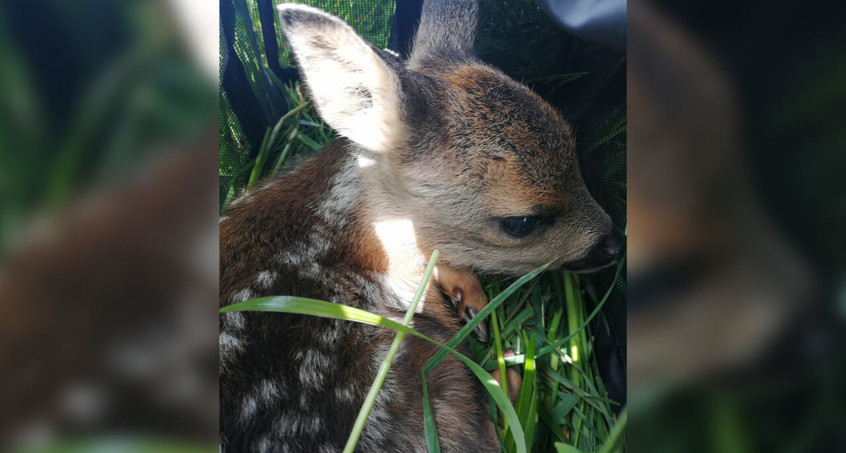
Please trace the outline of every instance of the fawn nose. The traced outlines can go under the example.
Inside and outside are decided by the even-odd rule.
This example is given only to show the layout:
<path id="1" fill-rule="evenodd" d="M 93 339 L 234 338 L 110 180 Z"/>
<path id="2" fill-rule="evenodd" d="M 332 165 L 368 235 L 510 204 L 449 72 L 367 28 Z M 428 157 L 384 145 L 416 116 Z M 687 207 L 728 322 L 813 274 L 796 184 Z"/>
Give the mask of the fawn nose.
<path id="1" fill-rule="evenodd" d="M 610 263 L 615 262 L 621 257 L 625 249 L 625 236 L 615 227 L 613 227 L 610 233 L 604 236 L 595 249 L 595 252 L 599 260 L 606 260 Z"/>
<path id="2" fill-rule="evenodd" d="M 610 232 L 604 235 L 590 250 L 584 257 L 577 260 L 564 263 L 563 267 L 568 270 L 578 272 L 580 271 L 585 272 L 599 269 L 615 263 L 623 254 L 625 250 L 625 237 L 621 231 L 617 228 L 613 227 Z"/>

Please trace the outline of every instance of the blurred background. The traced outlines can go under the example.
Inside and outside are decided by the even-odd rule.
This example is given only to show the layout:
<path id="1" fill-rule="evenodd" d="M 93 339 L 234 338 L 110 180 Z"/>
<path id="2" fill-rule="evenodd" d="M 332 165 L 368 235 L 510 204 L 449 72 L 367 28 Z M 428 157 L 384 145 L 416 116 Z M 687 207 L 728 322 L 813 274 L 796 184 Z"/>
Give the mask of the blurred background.
<path id="1" fill-rule="evenodd" d="M 0 2 L 0 231 L 0 376 L 0 451 L 184 451 L 217 449 L 217 316 L 213 307 L 217 296 L 217 87 L 217 4 L 194 1 L 39 1 Z"/>
<path id="2" fill-rule="evenodd" d="M 629 162 L 628 376 L 631 423 L 627 438 L 633 452 L 771 452 L 846 451 L 843 404 L 844 378 L 844 236 L 846 193 L 840 173 L 846 166 L 846 139 L 842 127 L 846 110 L 846 40 L 843 9 L 832 5 L 800 6 L 792 2 L 667 1 L 632 1 L 629 8 L 628 75 Z"/>

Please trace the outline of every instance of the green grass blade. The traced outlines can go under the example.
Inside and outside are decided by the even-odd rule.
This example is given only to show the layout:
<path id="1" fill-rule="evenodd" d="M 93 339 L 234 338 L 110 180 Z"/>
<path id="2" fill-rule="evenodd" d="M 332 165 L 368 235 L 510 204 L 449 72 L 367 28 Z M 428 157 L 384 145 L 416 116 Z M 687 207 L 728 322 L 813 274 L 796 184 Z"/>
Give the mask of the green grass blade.
<path id="1" fill-rule="evenodd" d="M 266 130 L 257 155 L 246 187 L 251 188 L 261 177 L 264 169 L 264 165 L 271 148 L 270 139 L 272 131 L 269 127 Z"/>
<path id="2" fill-rule="evenodd" d="M 573 337 L 584 329 L 600 311 L 609 297 L 615 287 L 616 286 L 612 283 L 602 298 L 588 317 L 579 326 L 576 331 L 560 339 L 553 343 L 542 348 L 538 351 L 537 356 L 540 357 L 550 353 L 564 344 L 569 342 Z M 623 269 L 625 261 L 625 255 L 624 258 L 619 261 L 613 282 L 619 278 L 622 268 Z"/>
<path id="3" fill-rule="evenodd" d="M 555 443 L 556 453 L 584 453 L 583 451 L 575 447 L 575 446 L 563 443 Z"/>
<path id="4" fill-rule="evenodd" d="M 379 392 L 386 378 L 395 357 L 398 352 L 404 337 L 405 333 L 400 331 L 397 334 L 380 366 L 380 367 L 356 419 L 347 443 L 344 449 L 344 453 L 353 453 L 363 430 L 365 424 L 374 405 Z M 425 270 L 423 278 L 403 319 L 403 326 L 407 327 L 412 319 L 418 304 L 430 280 L 440 252 L 436 249 L 433 253 Z"/>
<path id="5" fill-rule="evenodd" d="M 302 142 L 314 151 L 320 150 L 325 146 L 318 143 L 312 139 L 305 135 L 297 135 L 297 139 Z"/>
<path id="6" fill-rule="evenodd" d="M 561 398 L 560 402 L 549 412 L 550 417 L 558 424 L 563 424 L 564 418 L 577 403 L 579 398 L 572 394 L 567 394 Z"/>
<path id="7" fill-rule="evenodd" d="M 619 417 L 614 425 L 610 434 L 600 449 L 598 453 L 610 453 L 616 450 L 616 448 L 620 443 L 623 437 L 627 423 L 627 410 L 624 408 L 621 412 Z"/>
<path id="8" fill-rule="evenodd" d="M 506 367 L 503 350 L 497 314 L 494 310 L 492 313 L 491 327 L 493 332 L 493 340 L 496 351 L 496 358 L 500 375 L 501 386 L 505 389 L 508 389 L 507 380 Z M 507 425 L 505 427 L 507 430 Z"/>
<path id="9" fill-rule="evenodd" d="M 527 339 L 524 368 L 524 375 L 521 390 L 518 397 L 517 406 L 518 416 L 524 428 L 527 449 L 531 449 L 536 411 L 536 403 L 535 380 L 536 376 L 535 355 L 535 337 L 533 333 L 531 338 Z"/>
<path id="10" fill-rule="evenodd" d="M 559 425 L 554 421 L 553 421 L 548 414 L 542 411 L 538 411 L 538 418 L 542 423 L 557 440 L 557 441 L 566 442 L 567 440 L 565 433 L 563 429 L 563 425 Z"/>
<path id="11" fill-rule="evenodd" d="M 424 425 L 424 431 L 427 443 L 429 453 L 440 453 L 439 441 L 428 392 L 427 383 L 425 373 L 422 378 L 424 413 L 423 411 Z"/>

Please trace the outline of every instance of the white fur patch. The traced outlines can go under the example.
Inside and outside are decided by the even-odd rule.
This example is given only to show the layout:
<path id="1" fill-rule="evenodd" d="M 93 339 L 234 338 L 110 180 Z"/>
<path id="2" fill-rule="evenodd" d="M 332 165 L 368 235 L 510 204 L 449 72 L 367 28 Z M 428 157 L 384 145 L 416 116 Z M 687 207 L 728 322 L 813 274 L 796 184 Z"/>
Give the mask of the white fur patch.
<path id="1" fill-rule="evenodd" d="M 354 400 L 354 389 L 351 384 L 345 387 L 337 387 L 335 390 L 335 396 L 339 401 L 344 402 L 352 403 Z"/>
<path id="2" fill-rule="evenodd" d="M 293 415 L 287 412 L 283 412 L 280 416 L 274 423 L 274 427 L 281 437 L 291 437 L 299 435 L 301 430 L 301 414 L 297 413 L 293 414 Z"/>
<path id="3" fill-rule="evenodd" d="M 265 270 L 260 272 L 256 277 L 255 282 L 258 287 L 265 289 L 269 289 L 275 283 L 279 276 L 277 272 L 269 270 Z"/>
<path id="4" fill-rule="evenodd" d="M 308 433 L 315 434 L 319 433 L 322 429 L 322 422 L 319 416 L 315 416 L 311 418 L 306 420 L 304 424 L 304 430 Z"/>
<path id="5" fill-rule="evenodd" d="M 324 354 L 318 350 L 314 349 L 304 349 L 297 352 L 294 358 L 300 361 L 299 378 L 302 385 L 307 388 L 318 390 L 322 389 L 325 381 L 326 375 L 333 371 L 333 362 Z"/>
<path id="6" fill-rule="evenodd" d="M 347 225 L 349 217 L 349 212 L 361 194 L 359 164 L 356 158 L 349 157 L 343 164 L 342 168 L 335 176 L 331 184 L 328 195 L 316 205 L 316 214 L 328 223 L 341 228 Z M 322 248 L 319 239 L 325 239 L 325 232 L 316 229 L 310 236 L 311 241 L 319 250 L 328 248 L 324 243 Z"/>
<path id="7" fill-rule="evenodd" d="M 337 325 L 338 320 L 335 320 L 335 326 L 325 329 L 322 333 L 320 337 L 321 341 L 328 346 L 333 346 L 337 343 L 340 338 L 340 331 Z"/>
<path id="8" fill-rule="evenodd" d="M 244 345 L 242 341 L 226 332 L 224 332 L 219 335 L 219 348 L 222 359 L 230 360 L 232 354 L 243 352 L 244 348 Z"/>
<path id="9" fill-rule="evenodd" d="M 308 252 L 310 256 L 315 257 L 321 256 L 327 253 L 332 246 L 332 242 L 330 241 L 328 233 L 323 226 L 315 225 L 310 233 L 308 242 L 310 246 Z M 341 207 L 335 214 L 346 216 L 348 209 Z M 324 200 L 322 207 L 332 203 L 332 200 Z"/>
<path id="10" fill-rule="evenodd" d="M 271 401 L 276 399 L 280 397 L 280 392 L 278 387 L 274 381 L 267 379 L 263 379 L 259 385 L 259 394 L 263 400 L 267 401 Z"/>
<path id="11" fill-rule="evenodd" d="M 265 435 L 254 444 L 254 451 L 262 453 L 267 453 L 272 451 L 273 446 L 271 441 L 269 437 Z"/>
<path id="12" fill-rule="evenodd" d="M 258 406 L 257 402 L 255 398 L 251 396 L 247 396 L 242 400 L 241 411 L 241 418 L 243 422 L 249 422 L 253 419 L 257 412 Z"/>
<path id="13" fill-rule="evenodd" d="M 230 299 L 233 303 L 239 303 L 254 298 L 254 292 L 249 288 L 244 288 L 236 291 L 231 294 Z"/>
<path id="14" fill-rule="evenodd" d="M 238 312 L 227 312 L 222 315 L 222 322 L 225 328 L 229 330 L 242 331 L 245 327 L 246 320 L 243 314 Z"/>
<path id="15" fill-rule="evenodd" d="M 292 251 L 282 251 L 277 254 L 276 258 L 279 263 L 284 265 L 288 265 L 294 267 L 299 266 L 303 261 L 303 257 L 299 254 Z"/>

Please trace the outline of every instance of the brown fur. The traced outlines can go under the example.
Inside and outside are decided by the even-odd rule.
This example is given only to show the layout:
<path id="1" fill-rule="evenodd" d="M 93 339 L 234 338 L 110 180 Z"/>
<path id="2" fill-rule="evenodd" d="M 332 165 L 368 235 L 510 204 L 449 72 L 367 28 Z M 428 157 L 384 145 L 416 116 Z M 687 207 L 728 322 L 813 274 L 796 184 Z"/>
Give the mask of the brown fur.
<path id="1" fill-rule="evenodd" d="M 344 304 L 399 321 L 405 314 L 431 252 L 441 251 L 438 280 L 429 286 L 410 326 L 438 341 L 446 342 L 460 329 L 458 317 L 443 301 L 441 290 L 454 297 L 460 288 L 462 305 L 479 308 L 487 302 L 480 285 L 467 269 L 520 274 L 550 261 L 584 270 L 609 264 L 621 251 L 609 219 L 588 194 L 579 174 L 571 130 L 558 113 L 528 89 L 469 55 L 475 28 L 475 7 L 473 3 L 426 2 L 415 53 L 404 63 L 368 45 L 340 20 L 309 7 L 281 5 L 280 20 L 321 116 L 344 137 L 311 160 L 238 200 L 221 220 L 221 306 L 265 295 L 294 295 Z M 224 314 L 221 320 L 221 444 L 224 451 L 334 451 L 342 449 L 357 413 L 394 336 L 385 329 L 307 316 L 258 313 Z M 421 369 L 438 349 L 412 337 L 403 343 L 357 445 L 361 451 L 424 451 Z M 442 451 L 500 451 L 477 379 L 456 359 L 450 356 L 426 378 Z M 544 215 L 545 224 L 523 238 L 507 233 L 502 219 Z M 462 29 L 453 36 L 426 36 L 427 31 L 443 29 L 442 20 Z"/>

